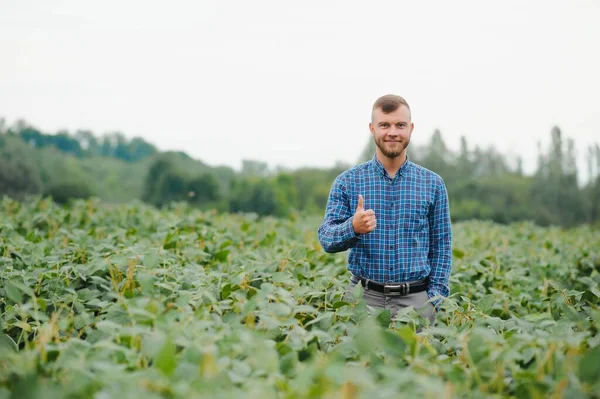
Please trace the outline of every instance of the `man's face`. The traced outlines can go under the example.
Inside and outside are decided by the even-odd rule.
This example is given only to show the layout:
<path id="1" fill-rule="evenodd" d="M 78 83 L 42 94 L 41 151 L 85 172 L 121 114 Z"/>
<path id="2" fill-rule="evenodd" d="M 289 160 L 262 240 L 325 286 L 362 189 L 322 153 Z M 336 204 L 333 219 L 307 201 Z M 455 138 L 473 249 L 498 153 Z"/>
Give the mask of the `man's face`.
<path id="1" fill-rule="evenodd" d="M 383 155 L 389 158 L 395 158 L 401 156 L 410 143 L 410 139 L 414 126 L 411 120 L 410 112 L 406 106 L 401 105 L 397 110 L 388 114 L 383 113 L 381 109 L 375 109 L 373 112 L 372 121 L 369 125 L 374 140 L 377 146 Z"/>

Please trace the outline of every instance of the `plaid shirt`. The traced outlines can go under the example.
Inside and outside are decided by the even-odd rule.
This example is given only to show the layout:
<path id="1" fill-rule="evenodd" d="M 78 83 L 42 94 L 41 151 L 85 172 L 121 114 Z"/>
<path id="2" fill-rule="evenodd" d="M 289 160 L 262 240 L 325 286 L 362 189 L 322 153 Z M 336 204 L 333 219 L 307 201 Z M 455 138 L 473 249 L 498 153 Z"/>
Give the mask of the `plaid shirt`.
<path id="1" fill-rule="evenodd" d="M 429 276 L 430 281 L 427 293 L 429 298 L 438 295 L 448 297 L 452 256 L 451 252 L 452 238 L 448 196 L 444 182 L 439 175 L 408 160 L 402 166 L 392 180 L 375 155 L 371 160 L 349 169 L 336 177 L 331 188 L 322 225 L 318 228 L 318 238 L 325 251 L 329 253 L 341 252 L 350 249 L 348 260 L 348 270 L 355 275 L 379 282 L 393 283 L 420 280 Z M 375 231 L 362 235 L 354 233 L 352 219 L 357 207 L 359 193 L 364 197 L 364 210 L 372 209 L 375 213 L 377 224 Z"/>

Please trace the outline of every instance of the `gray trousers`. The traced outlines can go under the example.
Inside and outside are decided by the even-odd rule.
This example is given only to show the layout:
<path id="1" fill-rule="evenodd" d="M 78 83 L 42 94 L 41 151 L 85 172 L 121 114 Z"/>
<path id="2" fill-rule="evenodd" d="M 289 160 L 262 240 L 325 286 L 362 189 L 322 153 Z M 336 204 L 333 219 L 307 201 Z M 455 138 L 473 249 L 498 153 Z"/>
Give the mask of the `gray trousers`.
<path id="1" fill-rule="evenodd" d="M 386 295 L 377 291 L 369 290 L 363 286 L 363 298 L 368 306 L 380 309 L 390 309 L 392 319 L 400 309 L 412 306 L 418 313 L 422 314 L 425 318 L 429 319 L 430 325 L 434 324 L 436 312 L 434 306 L 430 303 L 426 303 L 429 299 L 427 295 L 426 290 L 416 293 L 409 294 L 404 296 L 396 296 Z M 353 302 L 354 297 L 352 291 L 357 283 L 350 281 L 344 293 L 344 301 L 349 302 Z"/>

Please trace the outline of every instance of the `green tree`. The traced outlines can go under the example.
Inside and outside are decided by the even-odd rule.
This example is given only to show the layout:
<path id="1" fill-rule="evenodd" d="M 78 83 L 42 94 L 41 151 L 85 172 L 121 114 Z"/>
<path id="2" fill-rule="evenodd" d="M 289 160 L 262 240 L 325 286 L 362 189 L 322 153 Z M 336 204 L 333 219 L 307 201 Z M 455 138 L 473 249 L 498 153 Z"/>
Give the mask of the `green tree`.
<path id="1" fill-rule="evenodd" d="M 214 175 L 210 173 L 204 173 L 188 180 L 187 184 L 188 198 L 189 196 L 188 202 L 199 205 L 215 205 L 221 199 L 220 186 Z"/>
<path id="2" fill-rule="evenodd" d="M 50 197 L 54 201 L 61 204 L 65 204 L 76 199 L 86 199 L 94 195 L 92 191 L 88 185 L 80 180 L 79 182 L 73 181 L 65 181 L 48 186 L 44 191 L 44 197 Z"/>
<path id="3" fill-rule="evenodd" d="M 136 162 L 151 156 L 158 152 L 155 146 L 152 145 L 141 138 L 137 137 L 132 139 L 128 146 L 128 161 L 132 162 Z"/>
<path id="4" fill-rule="evenodd" d="M 174 196 L 170 191 L 172 185 L 170 182 L 175 174 L 172 161 L 165 157 L 160 157 L 153 162 L 148 171 L 144 186 L 144 190 L 142 200 L 149 203 L 157 206 L 161 206 Z"/>
<path id="5" fill-rule="evenodd" d="M 588 223 L 596 223 L 600 222 L 600 146 L 596 144 L 593 146 L 589 146 L 587 155 L 588 173 L 588 180 L 583 190 L 583 194 L 586 204 L 586 219 Z"/>
<path id="6" fill-rule="evenodd" d="M 217 201 L 221 200 L 220 186 L 215 176 L 211 172 L 197 173 L 187 171 L 183 168 L 177 165 L 178 154 L 166 154 L 156 158 L 149 168 L 147 174 L 144 185 L 143 200 L 156 206 L 163 206 L 172 201 L 185 201 L 195 205 L 212 206 L 217 205 Z"/>
<path id="7" fill-rule="evenodd" d="M 270 215 L 279 216 L 286 216 L 290 210 L 279 200 L 275 185 L 268 178 L 262 177 L 237 178 L 233 183 L 229 203 L 229 208 L 231 212 L 257 213 L 262 216 Z"/>
<path id="8" fill-rule="evenodd" d="M 585 204 L 578 185 L 578 179 L 574 147 L 574 142 L 570 140 L 564 141 L 559 127 L 555 126 L 551 131 L 551 142 L 548 151 L 545 155 L 541 151 L 538 160 L 538 168 L 535 174 L 535 182 L 532 187 L 532 199 L 537 205 L 536 222 L 545 225 L 551 224 L 568 226 L 572 226 L 585 220 Z"/>
<path id="9" fill-rule="evenodd" d="M 460 141 L 460 150 L 459 155 L 456 160 L 456 171 L 459 179 L 469 179 L 473 176 L 474 168 L 466 137 L 461 136 Z"/>
<path id="10" fill-rule="evenodd" d="M 5 195 L 15 199 L 22 199 L 29 195 L 36 195 L 40 193 L 42 189 L 42 185 L 39 173 L 33 161 L 29 150 L 25 144 L 14 140 L 9 137 L 0 136 L 0 196 Z"/>

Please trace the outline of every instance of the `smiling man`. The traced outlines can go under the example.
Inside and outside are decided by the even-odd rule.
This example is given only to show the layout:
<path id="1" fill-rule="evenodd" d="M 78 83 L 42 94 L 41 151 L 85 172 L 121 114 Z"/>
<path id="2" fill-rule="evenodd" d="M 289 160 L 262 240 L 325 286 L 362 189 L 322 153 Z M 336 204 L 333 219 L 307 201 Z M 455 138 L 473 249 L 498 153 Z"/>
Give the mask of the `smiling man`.
<path id="1" fill-rule="evenodd" d="M 325 251 L 331 253 L 349 250 L 348 263 L 351 279 L 345 295 L 359 282 L 363 287 L 363 296 L 368 305 L 378 308 L 390 309 L 393 315 L 403 307 L 411 306 L 421 311 L 433 323 L 435 316 L 435 307 L 440 299 L 449 295 L 449 276 L 451 272 L 451 254 L 452 238 L 448 196 L 444 181 L 439 175 L 410 161 L 406 153 L 414 127 L 409 105 L 402 97 L 395 95 L 384 95 L 374 103 L 369 128 L 376 146 L 376 151 L 372 159 L 343 172 L 334 180 L 329 196 L 322 225 L 318 228 L 318 238 Z"/>

